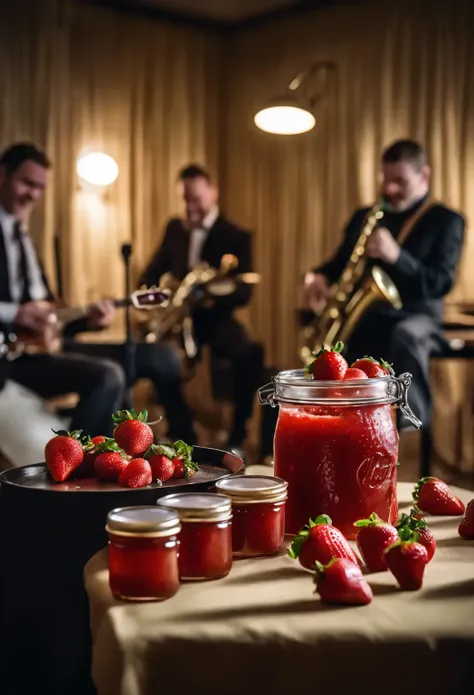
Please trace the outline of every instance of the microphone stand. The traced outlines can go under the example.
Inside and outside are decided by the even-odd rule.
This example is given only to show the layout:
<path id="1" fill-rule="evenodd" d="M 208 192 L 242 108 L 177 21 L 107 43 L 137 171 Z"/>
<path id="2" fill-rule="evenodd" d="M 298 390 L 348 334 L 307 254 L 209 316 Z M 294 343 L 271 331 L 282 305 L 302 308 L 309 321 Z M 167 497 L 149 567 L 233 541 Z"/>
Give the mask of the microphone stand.
<path id="1" fill-rule="evenodd" d="M 124 355 L 125 359 L 124 363 L 127 387 L 127 402 L 126 406 L 128 409 L 133 408 L 133 386 L 135 382 L 136 360 L 136 344 L 133 339 L 131 327 L 130 304 L 127 300 L 125 309 L 126 325 L 126 338 L 124 348 L 125 348 Z M 130 260 L 132 253 L 132 244 L 124 244 L 121 248 L 121 254 L 124 262 L 125 276 L 125 295 L 128 299 L 131 293 L 130 270 Z"/>

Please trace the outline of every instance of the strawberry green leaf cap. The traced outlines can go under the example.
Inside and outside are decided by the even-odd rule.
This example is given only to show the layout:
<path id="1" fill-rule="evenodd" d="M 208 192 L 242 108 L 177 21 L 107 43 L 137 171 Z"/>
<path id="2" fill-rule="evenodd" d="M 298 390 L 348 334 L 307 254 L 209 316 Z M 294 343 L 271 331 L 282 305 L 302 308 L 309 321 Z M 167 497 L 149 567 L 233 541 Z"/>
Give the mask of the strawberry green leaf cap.
<path id="1" fill-rule="evenodd" d="M 130 410 L 120 410 L 116 413 L 112 415 L 112 420 L 116 425 L 120 424 L 129 420 L 137 420 L 141 422 L 146 423 L 148 418 L 148 411 L 144 409 L 138 415 L 134 409 Z"/>
<path id="2" fill-rule="evenodd" d="M 368 527 L 378 526 L 386 524 L 388 522 L 385 522 L 374 512 L 367 518 L 359 520 L 354 523 L 354 526 L 359 528 Z"/>

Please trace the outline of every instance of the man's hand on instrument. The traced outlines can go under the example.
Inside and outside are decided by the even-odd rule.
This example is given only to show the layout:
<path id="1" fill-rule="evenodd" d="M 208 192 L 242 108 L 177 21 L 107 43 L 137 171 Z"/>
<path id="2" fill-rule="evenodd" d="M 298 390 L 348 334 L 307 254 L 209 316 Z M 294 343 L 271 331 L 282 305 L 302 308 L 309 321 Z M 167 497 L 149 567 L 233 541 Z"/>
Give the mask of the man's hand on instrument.
<path id="1" fill-rule="evenodd" d="M 108 327 L 114 318 L 115 312 L 114 304 L 108 300 L 102 300 L 90 305 L 88 317 L 88 321 L 91 328 L 95 329 L 99 329 Z"/>
<path id="2" fill-rule="evenodd" d="M 399 257 L 401 248 L 388 229 L 381 227 L 374 231 L 367 241 L 366 248 L 366 256 L 375 259 L 379 259 L 389 265 L 394 265 L 397 261 Z"/>
<path id="3" fill-rule="evenodd" d="M 42 333 L 49 326 L 58 322 L 51 303 L 46 301 L 31 301 L 24 304 L 20 305 L 15 320 L 16 325 L 29 329 L 37 333 Z"/>
<path id="4" fill-rule="evenodd" d="M 305 304 L 316 313 L 320 312 L 324 307 L 330 292 L 330 284 L 325 275 L 319 273 L 307 272 L 304 279 L 303 294 Z"/>

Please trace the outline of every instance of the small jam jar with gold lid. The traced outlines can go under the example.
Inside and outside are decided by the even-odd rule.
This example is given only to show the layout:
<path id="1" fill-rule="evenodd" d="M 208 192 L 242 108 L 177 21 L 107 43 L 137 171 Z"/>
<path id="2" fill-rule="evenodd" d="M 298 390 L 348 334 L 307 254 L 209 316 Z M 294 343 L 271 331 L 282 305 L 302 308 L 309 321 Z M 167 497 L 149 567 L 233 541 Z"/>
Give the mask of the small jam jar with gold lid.
<path id="1" fill-rule="evenodd" d="M 158 506 L 174 510 L 179 516 L 181 524 L 179 557 L 178 561 L 181 580 L 210 580 L 224 577 L 229 573 L 232 563 L 232 542 L 231 533 L 232 507 L 230 498 L 222 494 L 204 493 L 189 493 L 173 494 L 160 498 L 157 502 Z"/>
<path id="2" fill-rule="evenodd" d="M 285 508 L 287 496 L 287 482 L 280 478 L 267 476 L 247 475 L 236 475 L 223 478 L 216 483 L 217 491 L 229 496 L 232 501 L 232 510 L 233 516 L 232 535 L 233 555 L 245 557 L 271 555 L 277 552 L 283 543 L 285 531 Z"/>
<path id="3" fill-rule="evenodd" d="M 172 597 L 179 590 L 178 551 L 178 537 L 181 527 L 178 514 L 172 510 L 152 506 L 120 507 L 108 513 L 106 529 L 109 535 L 109 582 L 112 593 L 116 598 L 133 601 L 157 601 Z"/>

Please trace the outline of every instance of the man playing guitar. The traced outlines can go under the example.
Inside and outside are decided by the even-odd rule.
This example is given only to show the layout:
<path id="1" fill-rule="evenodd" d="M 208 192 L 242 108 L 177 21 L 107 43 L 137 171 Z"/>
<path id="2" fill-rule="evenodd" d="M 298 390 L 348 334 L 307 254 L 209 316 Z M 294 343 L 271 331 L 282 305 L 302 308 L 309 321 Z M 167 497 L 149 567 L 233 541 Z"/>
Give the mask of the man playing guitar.
<path id="1" fill-rule="evenodd" d="M 24 330 L 39 334 L 47 330 L 55 319 L 52 294 L 31 240 L 24 227 L 32 209 L 45 190 L 51 165 L 46 155 L 33 144 L 17 142 L 0 154 L 0 322 L 15 331 Z M 114 361 L 69 354 L 26 354 L 8 362 L 5 371 L 8 378 L 21 384 L 45 398 L 73 392 L 79 395 L 79 403 L 72 413 L 71 429 L 81 429 L 93 436 L 111 433 L 111 414 L 121 406 L 125 387 L 123 370 Z M 73 322 L 66 326 L 65 332 L 71 335 L 80 331 L 104 328 L 110 324 L 115 310 L 111 301 L 101 301 L 90 305 L 86 318 Z"/>

